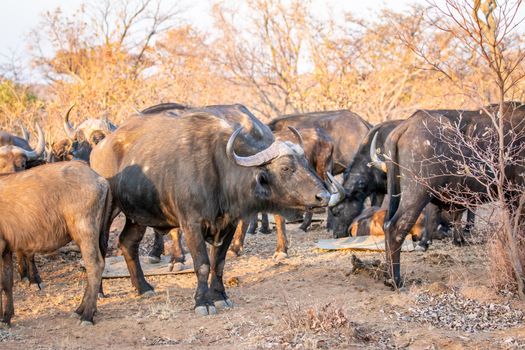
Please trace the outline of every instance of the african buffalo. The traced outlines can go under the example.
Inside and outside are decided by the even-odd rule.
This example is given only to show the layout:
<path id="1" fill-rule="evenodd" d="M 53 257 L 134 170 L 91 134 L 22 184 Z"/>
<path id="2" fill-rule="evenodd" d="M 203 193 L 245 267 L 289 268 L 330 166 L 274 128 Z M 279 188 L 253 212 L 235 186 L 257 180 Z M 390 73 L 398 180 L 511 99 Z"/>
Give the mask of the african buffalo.
<path id="1" fill-rule="evenodd" d="M 343 177 L 341 196 L 338 196 L 337 203 L 329 209 L 333 217 L 333 232 L 335 238 L 345 237 L 349 234 L 348 229 L 356 217 L 363 211 L 365 199 L 370 196 L 372 206 L 381 206 L 387 191 L 387 181 L 386 174 L 378 168 L 369 166 L 372 160 L 370 153 L 372 140 L 374 140 L 377 146 L 382 147 L 387 137 L 393 129 L 403 122 L 400 120 L 394 120 L 381 123 L 373 127 L 367 135 L 362 141 L 352 161 L 345 171 Z"/>
<path id="2" fill-rule="evenodd" d="M 362 140 L 367 134 L 369 130 L 372 126 L 358 115 L 348 110 L 338 110 L 334 111 L 329 111 L 295 114 L 281 116 L 271 121 L 268 125 L 272 131 L 286 130 L 288 126 L 292 126 L 296 128 L 319 128 L 326 132 L 330 137 L 334 145 L 333 154 L 333 159 L 332 174 L 335 175 L 342 173 L 350 164 L 355 155 Z M 328 210 L 327 227 L 329 231 L 333 228 L 332 215 Z"/>
<path id="3" fill-rule="evenodd" d="M 108 182 L 85 165 L 79 162 L 67 162 L 44 165 L 18 173 L 0 176 L 0 208 L 2 215 L 0 222 L 0 255 L 2 259 L 0 266 L 0 290 L 6 295 L 2 306 L 0 306 L 0 322 L 9 325 L 14 312 L 13 293 L 12 252 L 21 253 L 30 257 L 37 252 L 52 252 L 73 240 L 79 245 L 87 273 L 87 283 L 85 293 L 81 303 L 75 312 L 80 316 L 82 324 L 92 324 L 96 309 L 97 293 L 101 284 L 109 227 L 111 195 Z"/>
<path id="4" fill-rule="evenodd" d="M 129 269 L 132 283 L 140 294 L 151 293 L 154 288 L 145 280 L 138 257 L 138 247 L 147 226 L 166 230 L 181 227 L 193 259 L 198 282 L 195 297 L 195 313 L 203 315 L 216 313 L 215 307 L 232 307 L 232 303 L 226 294 L 222 279 L 226 254 L 239 220 L 260 211 L 279 212 L 288 208 L 301 210 L 326 206 L 331 196 L 322 182 L 309 166 L 299 145 L 289 142 L 276 141 L 271 131 L 242 105 L 212 106 L 183 113 L 178 119 L 160 114 L 131 118 L 94 148 L 91 157 L 91 166 L 101 175 L 109 180 L 115 204 L 126 216 L 126 224 L 119 238 L 119 243 Z M 205 242 L 211 243 L 210 260 Z"/>
<path id="5" fill-rule="evenodd" d="M 361 142 L 372 126 L 358 115 L 348 110 L 338 110 L 336 111 L 328 111 L 286 115 L 273 119 L 268 125 L 272 131 L 276 132 L 282 130 L 286 130 L 289 125 L 299 129 L 304 128 L 319 128 L 326 132 L 330 137 L 334 145 L 333 154 L 333 175 L 341 174 L 350 164 L 356 153 Z"/>
<path id="6" fill-rule="evenodd" d="M 38 140 L 36 149 L 33 149 L 29 144 L 27 139 L 16 136 L 4 131 L 0 131 L 0 159 L 2 160 L 0 163 L 0 174 L 7 174 L 26 169 L 41 163 L 41 157 L 44 153 L 45 149 L 45 141 L 44 134 L 39 124 L 37 122 L 36 127 L 38 135 Z"/>
<path id="7" fill-rule="evenodd" d="M 476 197 L 478 205 L 480 200 L 488 201 L 487 188 L 471 173 L 481 168 L 484 176 L 491 176 L 490 171 L 483 171 L 485 162 L 474 152 L 493 150 L 497 137 L 493 122 L 487 112 L 497 113 L 497 106 L 490 106 L 480 110 L 419 110 L 394 130 L 387 139 L 384 152 L 388 157 L 386 161 L 389 206 L 385 226 L 387 261 L 394 286 L 402 285 L 400 270 L 400 248 L 404 239 L 425 206 L 431 202 L 441 208 L 464 209 L 455 207 L 448 199 L 447 195 L 460 192 L 465 196 Z M 523 135 L 524 128 L 525 106 L 520 103 L 505 103 L 502 117 L 504 122 L 503 141 L 506 149 L 513 152 L 512 159 L 525 159 L 525 139 Z M 522 163 L 513 163 L 505 168 L 506 181 L 521 186 L 523 182 L 522 174 L 524 170 Z"/>
<path id="8" fill-rule="evenodd" d="M 22 127 L 24 138 L 9 134 L 4 131 L 0 131 L 0 175 L 9 174 L 27 169 L 42 164 L 41 156 L 45 153 L 45 141 L 44 134 L 38 122 L 36 128 L 38 135 L 38 142 L 35 150 L 28 144 L 29 137 L 27 131 Z M 40 287 L 41 280 L 37 270 L 33 255 L 26 255 L 21 252 L 16 252 L 18 268 L 21 279 L 28 279 L 31 284 L 35 283 Z"/>
<path id="9" fill-rule="evenodd" d="M 101 119 L 90 118 L 85 120 L 75 128 L 70 124 L 69 117 L 71 112 L 75 106 L 73 104 L 67 112 L 64 119 L 63 126 L 68 139 L 61 140 L 52 145 L 52 151 L 48 158 L 48 162 L 62 161 L 74 159 L 81 160 L 88 162 L 92 148 L 96 145 L 109 134 L 116 130 L 117 127 L 105 117 Z"/>
<path id="10" fill-rule="evenodd" d="M 276 140 L 284 142 L 293 142 L 299 140 L 300 144 L 304 151 L 305 156 L 309 164 L 316 173 L 323 181 L 327 181 L 327 173 L 332 171 L 333 142 L 323 129 L 317 128 L 308 128 L 296 129 L 290 126 L 285 130 L 281 130 L 274 133 Z M 288 240 L 286 234 L 286 223 L 285 219 L 279 215 L 274 216 L 276 225 L 277 235 L 277 243 L 274 258 L 279 259 L 286 258 L 288 250 Z M 240 229 L 236 231 L 230 250 L 238 256 L 243 248 L 244 240 L 247 230 L 256 226 L 257 215 L 254 215 L 250 222 L 249 227 L 245 229 Z M 313 211 L 307 211 L 304 216 L 303 224 L 300 226 L 305 232 L 312 220 Z M 263 221 L 265 215 L 267 220 L 267 214 L 263 214 Z"/>

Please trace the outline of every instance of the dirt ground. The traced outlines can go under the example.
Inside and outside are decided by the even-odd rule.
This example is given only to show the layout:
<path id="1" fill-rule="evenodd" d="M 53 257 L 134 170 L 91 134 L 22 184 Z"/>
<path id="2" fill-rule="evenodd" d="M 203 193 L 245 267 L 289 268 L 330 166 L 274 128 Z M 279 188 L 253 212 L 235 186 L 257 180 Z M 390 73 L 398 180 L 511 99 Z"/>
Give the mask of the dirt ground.
<path id="1" fill-rule="evenodd" d="M 37 291 L 20 282 L 15 283 L 15 315 L 11 329 L 0 330 L 0 349 L 117 349 L 140 348 L 193 349 L 371 349 L 394 348 L 427 349 L 470 349 L 525 348 L 525 328 L 522 321 L 525 307 L 511 296 L 492 292 L 484 261 L 484 245 L 473 245 L 462 248 L 454 247 L 449 241 L 435 242 L 427 253 L 403 253 L 402 262 L 408 285 L 406 289 L 394 292 L 382 282 L 365 273 L 352 274 L 352 253 L 361 259 L 384 259 L 381 253 L 343 251 L 321 252 L 314 249 L 314 241 L 331 236 L 318 222 L 307 234 L 298 230 L 298 225 L 289 225 L 290 257 L 284 261 L 276 262 L 271 259 L 275 245 L 275 234 L 248 236 L 242 257 L 227 259 L 225 274 L 228 294 L 236 306 L 230 310 L 220 310 L 217 315 L 205 317 L 195 315 L 193 311 L 193 296 L 196 280 L 193 274 L 147 278 L 156 287 L 156 296 L 148 298 L 137 297 L 128 278 L 103 280 L 107 297 L 99 301 L 94 327 L 82 327 L 69 315 L 80 302 L 84 284 L 84 274 L 75 253 L 59 254 L 38 259 L 45 286 L 44 291 Z M 478 330 L 464 330 L 474 324 L 480 325 Z"/>

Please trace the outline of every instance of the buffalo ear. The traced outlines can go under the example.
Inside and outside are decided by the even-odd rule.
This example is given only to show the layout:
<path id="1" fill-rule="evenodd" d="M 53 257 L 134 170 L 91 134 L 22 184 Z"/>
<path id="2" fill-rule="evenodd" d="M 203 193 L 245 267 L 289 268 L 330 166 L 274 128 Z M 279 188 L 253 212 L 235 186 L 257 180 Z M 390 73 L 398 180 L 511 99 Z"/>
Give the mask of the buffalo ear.
<path id="1" fill-rule="evenodd" d="M 259 197 L 265 199 L 270 197 L 270 180 L 268 175 L 266 171 L 261 171 L 256 175 L 255 194 Z"/>
<path id="2" fill-rule="evenodd" d="M 92 144 L 96 145 L 105 138 L 106 135 L 102 132 L 97 130 L 98 131 L 94 131 L 91 135 L 91 140 L 90 140 Z"/>

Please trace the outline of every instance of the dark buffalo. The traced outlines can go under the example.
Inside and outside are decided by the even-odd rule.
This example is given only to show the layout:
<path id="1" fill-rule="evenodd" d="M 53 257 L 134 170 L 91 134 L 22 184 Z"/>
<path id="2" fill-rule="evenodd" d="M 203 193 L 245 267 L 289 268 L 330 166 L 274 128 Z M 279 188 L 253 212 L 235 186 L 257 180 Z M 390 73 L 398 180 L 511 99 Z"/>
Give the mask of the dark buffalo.
<path id="1" fill-rule="evenodd" d="M 272 131 L 286 130 L 288 126 L 299 128 L 319 128 L 325 131 L 330 137 L 334 145 L 332 174 L 335 175 L 342 173 L 350 164 L 356 153 L 361 142 L 372 126 L 358 115 L 348 110 L 339 110 L 335 111 L 330 111 L 285 115 L 272 120 L 268 125 Z M 327 227 L 330 231 L 333 227 L 330 210 L 328 213 Z"/>
<path id="2" fill-rule="evenodd" d="M 92 324 L 96 308 L 97 294 L 101 283 L 109 226 L 111 196 L 108 182 L 85 165 L 79 162 L 48 164 L 18 173 L 0 176 L 0 208 L 2 215 L 0 222 L 0 255 L 3 260 L 0 271 L 0 289 L 5 295 L 3 305 L 0 309 L 0 322 L 9 325 L 14 312 L 13 293 L 12 251 L 20 252 L 27 256 L 31 256 L 38 252 L 52 252 L 73 240 L 79 245 L 87 273 L 87 283 L 85 293 L 80 305 L 75 311 L 80 317 L 83 324 Z"/>
<path id="3" fill-rule="evenodd" d="M 278 131 L 274 133 L 276 140 L 284 142 L 292 142 L 300 140 L 300 144 L 304 151 L 305 156 L 309 164 L 320 178 L 324 181 L 328 181 L 326 173 L 332 173 L 332 165 L 333 143 L 329 135 L 323 130 L 319 128 L 308 128 L 296 129 L 290 126 L 289 129 Z M 277 233 L 277 243 L 274 258 L 279 259 L 286 258 L 288 250 L 288 240 L 286 234 L 286 222 L 284 218 L 279 215 L 274 215 Z M 235 234 L 230 250 L 237 255 L 242 251 L 246 232 L 251 228 L 255 229 L 257 217 L 256 214 L 252 219 L 248 228 L 238 229 Z M 301 228 L 306 231 L 312 220 L 313 211 L 306 211 Z M 267 214 L 263 214 L 263 220 L 268 221 Z"/>
<path id="4" fill-rule="evenodd" d="M 358 115 L 348 110 L 339 110 L 335 111 L 329 111 L 287 115 L 279 117 L 271 121 L 268 125 L 273 132 L 285 130 L 290 126 L 297 128 L 319 128 L 326 132 L 330 137 L 334 145 L 333 154 L 333 174 L 336 175 L 342 173 L 349 166 L 357 151 L 361 142 L 372 126 Z"/>
<path id="5" fill-rule="evenodd" d="M 390 156 L 386 162 L 388 182 L 388 194 L 389 206 L 385 227 L 387 260 L 393 285 L 401 286 L 400 263 L 400 248 L 404 239 L 424 207 L 431 202 L 444 209 L 464 209 L 455 207 L 447 200 L 443 200 L 450 191 L 459 191 L 476 195 L 488 201 L 488 196 L 483 196 L 487 189 L 464 169 L 478 169 L 482 165 L 473 154 L 472 148 L 461 146 L 465 139 L 474 144 L 476 148 L 486 150 L 493 146 L 489 138 L 495 134 L 494 125 L 484 109 L 472 111 L 466 110 L 421 110 L 416 112 L 408 119 L 394 130 L 387 139 L 385 153 Z M 524 145 L 525 140 L 523 136 L 525 108 L 521 103 L 505 103 L 503 117 L 505 122 L 504 143 L 509 150 L 518 150 L 517 159 L 525 159 Z M 519 185 L 523 184 L 522 174 L 524 169 L 521 164 L 509 166 L 505 169 L 508 181 Z M 458 169 L 456 164 L 465 162 L 464 168 Z M 490 106 L 493 112 L 498 107 Z M 462 147 L 460 153 L 457 149 L 458 145 Z"/>
<path id="6" fill-rule="evenodd" d="M 160 114 L 132 118 L 99 144 L 91 153 L 91 165 L 100 174 L 109 180 L 117 208 L 126 215 L 126 224 L 119 238 L 119 244 L 129 268 L 132 283 L 140 294 L 151 293 L 154 289 L 145 280 L 138 257 L 138 247 L 147 226 L 166 231 L 178 227 L 182 229 L 192 257 L 198 281 L 195 297 L 195 312 L 204 315 L 216 313 L 215 306 L 231 308 L 232 304 L 226 294 L 222 279 L 226 254 L 239 220 L 260 211 L 279 212 L 288 208 L 303 210 L 327 205 L 331 196 L 321 181 L 308 165 L 301 148 L 293 143 L 276 141 L 271 131 L 242 105 L 228 106 L 213 106 L 187 112 L 177 119 Z M 211 243 L 210 260 L 205 242 Z"/>
<path id="7" fill-rule="evenodd" d="M 182 236 L 180 229 L 176 228 L 169 231 L 169 235 L 173 241 L 170 259 L 170 270 L 177 270 L 182 269 L 185 260 L 185 255 L 182 246 Z M 139 112 L 139 114 L 144 116 L 162 113 L 168 116 L 178 116 L 185 112 L 190 107 L 177 103 L 173 103 L 163 103 L 149 107 Z M 163 235 L 167 232 L 162 232 L 157 229 L 154 229 L 154 241 L 151 249 L 148 255 L 149 262 L 153 264 L 159 263 L 161 260 L 161 256 L 164 251 L 164 244 Z"/>
<path id="8" fill-rule="evenodd" d="M 333 216 L 333 232 L 335 238 L 345 237 L 349 235 L 348 230 L 354 219 L 363 211 L 366 198 L 370 197 L 372 206 L 381 206 L 387 191 L 387 180 L 386 175 L 382 170 L 369 166 L 372 160 L 370 154 L 372 141 L 374 140 L 377 147 L 383 148 L 384 143 L 387 137 L 393 129 L 403 122 L 400 120 L 395 120 L 381 123 L 372 128 L 365 138 L 362 141 L 355 156 L 345 171 L 343 177 L 342 191 L 339 192 L 343 195 L 338 197 L 337 204 L 330 208 L 331 213 Z"/>

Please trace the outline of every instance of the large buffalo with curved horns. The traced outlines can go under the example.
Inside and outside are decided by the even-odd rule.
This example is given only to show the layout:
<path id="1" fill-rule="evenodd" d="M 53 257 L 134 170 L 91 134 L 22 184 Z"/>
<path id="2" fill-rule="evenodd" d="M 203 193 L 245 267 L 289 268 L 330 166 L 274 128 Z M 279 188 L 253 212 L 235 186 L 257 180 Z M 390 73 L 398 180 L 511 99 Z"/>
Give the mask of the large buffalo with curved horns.
<path id="1" fill-rule="evenodd" d="M 328 111 L 303 113 L 284 115 L 274 119 L 268 125 L 273 132 L 285 130 L 290 126 L 297 128 L 318 128 L 324 131 L 331 139 L 333 143 L 333 158 L 332 174 L 335 175 L 342 173 L 351 163 L 354 158 L 363 139 L 367 134 L 372 125 L 355 113 L 348 110 L 338 110 L 334 111 Z M 329 230 L 333 228 L 331 213 L 329 211 L 327 226 Z"/>
<path id="2" fill-rule="evenodd" d="M 62 140 L 53 145 L 51 154 L 49 159 L 51 162 L 58 161 L 76 159 L 83 160 L 88 162 L 92 148 L 96 145 L 109 134 L 118 129 L 113 123 L 109 121 L 106 114 L 102 119 L 89 118 L 85 120 L 76 127 L 72 126 L 69 120 L 70 114 L 75 106 L 74 104 L 68 110 L 64 118 L 63 127 L 68 139 Z"/>
<path id="3" fill-rule="evenodd" d="M 472 199 L 472 205 L 479 204 L 480 199 L 487 201 L 492 197 L 487 194 L 487 187 L 471 172 L 482 171 L 484 176 L 494 176 L 485 170 L 485 161 L 479 157 L 477 152 L 490 150 L 495 152 L 496 132 L 491 118 L 486 112 L 498 113 L 498 106 L 491 105 L 480 110 L 419 110 L 391 132 L 385 144 L 384 153 L 389 156 L 386 162 L 375 156 L 374 166 L 387 170 L 388 196 L 388 210 L 384 225 L 387 263 L 393 286 L 402 285 L 400 266 L 400 249 L 406 236 L 422 211 L 428 203 L 432 203 L 443 209 L 465 209 L 451 203 L 446 197 L 460 192 L 464 197 L 462 203 Z M 503 141 L 508 154 L 508 163 L 505 168 L 505 180 L 520 189 L 525 184 L 522 174 L 525 170 L 522 160 L 525 159 L 525 142 L 524 131 L 525 105 L 515 102 L 507 102 L 503 107 L 504 137 Z M 515 199 L 517 194 L 508 192 L 505 194 Z"/>
<path id="4" fill-rule="evenodd" d="M 367 134 L 372 125 L 355 113 L 348 110 L 337 110 L 335 111 L 327 111 L 285 115 L 279 117 L 272 120 L 268 125 L 272 131 L 286 130 L 288 126 L 292 126 L 296 128 L 320 128 L 330 136 L 334 144 L 333 157 L 333 169 L 332 174 L 336 175 L 342 173 L 351 163 L 362 141 Z"/>
<path id="5" fill-rule="evenodd" d="M 306 159 L 312 168 L 323 181 L 328 181 L 327 173 L 331 173 L 332 167 L 333 141 L 325 131 L 319 128 L 305 128 L 299 129 L 289 126 L 287 130 L 283 130 L 273 133 L 276 139 L 282 141 L 299 142 L 299 144 L 304 151 Z M 277 241 L 274 259 L 281 259 L 288 257 L 288 240 L 286 234 L 286 222 L 284 218 L 279 215 L 274 215 L 276 225 L 277 237 Z M 250 222 L 248 227 L 244 226 L 238 229 L 234 237 L 230 250 L 238 256 L 243 249 L 245 234 L 248 232 L 254 235 L 257 221 L 257 215 L 255 215 Z M 312 221 L 313 212 L 307 211 L 304 216 L 303 224 L 299 227 L 305 231 Z M 267 214 L 263 214 L 263 223 L 268 221 Z"/>
<path id="6" fill-rule="evenodd" d="M 145 279 L 139 262 L 138 247 L 147 226 L 166 231 L 181 227 L 193 259 L 198 282 L 195 297 L 195 312 L 204 315 L 216 313 L 215 307 L 231 307 L 232 303 L 226 293 L 223 282 L 223 273 L 226 254 L 239 220 L 260 211 L 279 212 L 288 208 L 303 209 L 327 206 L 330 195 L 323 183 L 308 165 L 301 147 L 291 142 L 276 141 L 271 131 L 242 105 L 214 106 L 185 112 L 177 119 L 162 114 L 131 118 L 116 131 L 104 139 L 91 153 L 91 166 L 100 174 L 109 180 L 117 211 L 121 210 L 126 216 L 126 224 L 119 238 L 119 243 L 129 269 L 132 283 L 140 294 L 151 293 L 153 288 Z M 211 244 L 210 256 L 207 251 L 206 242 Z"/>

